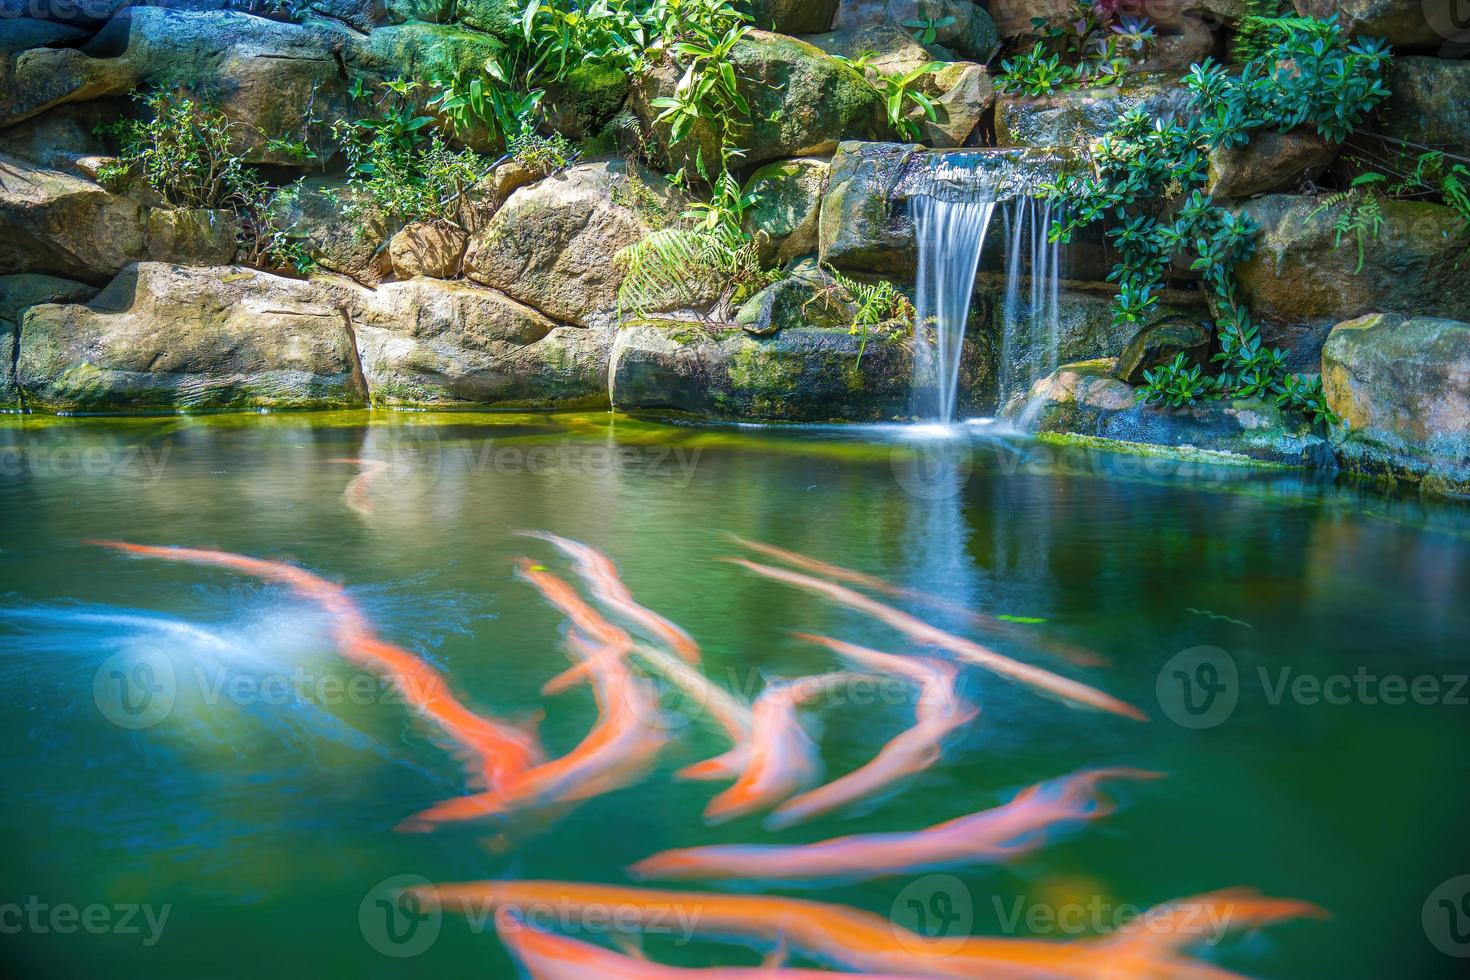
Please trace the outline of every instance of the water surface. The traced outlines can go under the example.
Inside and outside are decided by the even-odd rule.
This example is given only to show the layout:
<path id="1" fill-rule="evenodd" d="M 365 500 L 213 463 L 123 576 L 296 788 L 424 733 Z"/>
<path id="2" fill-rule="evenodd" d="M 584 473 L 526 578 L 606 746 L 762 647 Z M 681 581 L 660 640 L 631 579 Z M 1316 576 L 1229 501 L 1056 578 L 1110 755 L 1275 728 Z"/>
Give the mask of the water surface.
<path id="1" fill-rule="evenodd" d="M 1071 938 L 1030 909 L 1126 908 L 1237 884 L 1320 903 L 1332 919 L 1288 924 L 1202 953 L 1216 964 L 1260 977 L 1449 976 L 1456 962 L 1433 947 L 1421 913 L 1435 886 L 1470 869 L 1462 832 L 1470 788 L 1470 711 L 1454 679 L 1470 672 L 1470 512 L 1304 473 L 1164 463 L 1012 443 L 979 430 L 940 453 L 894 429 L 700 427 L 603 415 L 343 414 L 116 420 L 9 418 L 0 424 L 0 676 L 3 680 L 4 902 L 169 908 L 160 934 L 37 930 L 6 936 L 6 956 L 30 975 L 95 972 L 160 977 L 515 975 L 494 936 L 447 917 L 430 946 L 413 958 L 386 958 L 359 922 L 365 896 L 397 874 L 444 882 L 513 876 L 623 883 L 622 867 L 662 848 L 724 842 L 809 841 L 844 833 L 914 829 L 1000 803 L 1021 786 L 1085 766 L 1122 765 L 1164 770 L 1168 779 L 1119 789 L 1120 812 L 1010 866 L 959 870 L 970 932 Z M 542 699 L 539 686 L 566 666 L 560 618 L 511 569 L 522 554 L 574 577 L 546 546 L 513 533 L 536 527 L 588 542 L 614 556 L 638 599 L 686 627 L 703 646 L 713 676 L 753 694 L 764 679 L 832 670 L 830 656 L 789 636 L 799 628 L 899 652 L 910 648 L 880 624 L 718 561 L 739 551 L 729 533 L 776 544 L 1023 622 L 996 648 L 1095 685 L 1146 710 L 1149 724 L 1068 708 L 971 668 L 964 685 L 983 715 L 936 769 L 871 811 L 768 834 L 754 818 L 708 829 L 698 817 L 713 788 L 670 779 L 673 770 L 723 747 L 713 731 L 691 723 L 647 782 L 591 802 L 500 853 L 468 828 L 415 837 L 391 830 L 405 816 L 461 790 L 456 762 L 392 699 L 343 695 L 356 673 L 336 656 L 318 612 L 281 588 L 219 570 L 120 557 L 85 543 L 94 537 L 215 548 L 295 562 L 345 585 L 385 636 L 441 666 L 467 701 L 500 717 L 528 720 L 542 710 L 541 734 L 553 752 L 575 745 L 595 713 L 586 691 Z M 177 669 L 171 710 L 144 728 L 107 707 L 109 657 L 160 649 Z M 832 773 L 856 767 L 908 722 L 903 705 L 826 707 L 813 716 Z M 1235 708 L 1208 727 L 1182 726 L 1175 657 L 1198 646 L 1219 647 L 1239 674 Z M 1435 704 L 1387 704 L 1354 688 L 1336 704 L 1279 685 L 1357 675 L 1436 679 Z M 794 893 L 900 916 L 913 876 Z M 756 963 L 742 947 L 662 942 L 655 956 L 688 965 Z M 1077 668 L 1045 651 L 1046 640 L 1096 651 L 1109 665 Z M 910 606 L 938 625 L 984 640 L 963 618 Z M 343 459 L 380 460 L 388 469 L 343 497 L 361 467 Z M 286 698 L 260 681 L 292 676 Z"/>

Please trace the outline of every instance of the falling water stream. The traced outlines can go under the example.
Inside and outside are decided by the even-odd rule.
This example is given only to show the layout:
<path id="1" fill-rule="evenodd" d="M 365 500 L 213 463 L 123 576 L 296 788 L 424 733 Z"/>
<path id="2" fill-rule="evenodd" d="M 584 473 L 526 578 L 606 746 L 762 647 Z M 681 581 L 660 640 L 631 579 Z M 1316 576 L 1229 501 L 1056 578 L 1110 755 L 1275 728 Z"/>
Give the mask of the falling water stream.
<path id="1" fill-rule="evenodd" d="M 950 425 L 957 417 L 964 336 L 972 310 L 972 296 L 988 229 L 998 206 L 1005 216 L 1006 273 L 997 371 L 1000 409 L 1024 395 L 1035 381 L 1058 368 L 1061 339 L 1059 310 L 1061 255 L 1058 244 L 1049 240 L 1053 217 L 1052 204 L 1035 196 L 1036 168 L 1009 154 L 969 152 L 933 156 L 919 176 L 911 201 L 919 254 L 916 300 L 919 328 L 916 332 L 912 408 L 914 415 L 930 424 Z"/>

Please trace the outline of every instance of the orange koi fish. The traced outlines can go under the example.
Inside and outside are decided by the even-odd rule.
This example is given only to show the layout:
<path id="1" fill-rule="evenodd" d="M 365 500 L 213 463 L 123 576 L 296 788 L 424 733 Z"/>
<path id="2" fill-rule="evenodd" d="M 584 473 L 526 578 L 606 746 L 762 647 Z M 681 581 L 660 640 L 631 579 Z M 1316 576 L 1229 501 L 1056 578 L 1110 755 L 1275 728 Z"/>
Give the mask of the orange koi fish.
<path id="1" fill-rule="evenodd" d="M 1008 803 L 914 832 L 850 835 L 806 845 L 723 845 L 662 851 L 630 866 L 627 873 L 636 880 L 739 879 L 790 882 L 854 881 L 956 866 L 1004 862 L 1033 851 L 1045 843 L 1046 831 L 1057 824 L 1098 819 L 1115 808 L 1096 792 L 1097 783 L 1105 779 L 1150 779 L 1162 775 L 1128 768 L 1083 771 L 1028 787 Z"/>
<path id="2" fill-rule="evenodd" d="M 972 641 L 958 637 L 924 623 L 912 616 L 847 588 L 802 574 L 741 559 L 726 559 L 755 573 L 819 595 L 834 603 L 867 613 L 918 642 L 947 650 L 963 660 L 1072 702 L 1107 711 L 1142 721 L 1148 720 L 1140 710 L 1120 700 L 1088 686 L 1042 669 L 1013 660 Z"/>
<path id="3" fill-rule="evenodd" d="M 822 765 L 816 745 L 800 724 L 797 709 L 851 681 L 851 674 L 834 673 L 772 683 L 758 697 L 752 712 L 752 730 L 747 749 L 737 747 L 742 765 L 736 782 L 711 800 L 704 812 L 706 822 L 715 824 L 767 808 L 817 781 L 821 777 Z"/>
<path id="4" fill-rule="evenodd" d="M 1160 905 L 1114 935 L 1065 941 L 1003 937 L 923 936 L 877 915 L 848 907 L 784 897 L 730 895 L 550 881 L 492 881 L 411 888 L 423 907 L 474 916 L 494 907 L 527 910 L 553 908 L 573 916 L 584 910 L 619 909 L 620 919 L 644 931 L 666 931 L 675 927 L 688 936 L 790 944 L 795 950 L 847 970 L 927 976 L 1034 980 L 1245 980 L 1241 975 L 1189 958 L 1185 951 L 1209 939 L 1301 918 L 1323 918 L 1327 913 L 1309 902 L 1264 897 L 1246 888 L 1228 889 Z"/>
<path id="5" fill-rule="evenodd" d="M 119 541 L 95 541 L 90 543 L 136 555 L 221 567 L 286 585 L 323 608 L 330 616 L 334 641 L 343 658 L 393 683 L 411 708 L 434 724 L 465 758 L 473 786 L 494 787 L 542 760 L 542 754 L 536 738 L 528 732 L 473 712 L 456 698 L 444 678 L 426 662 L 405 649 L 381 639 L 363 613 L 340 586 L 288 563 L 258 559 L 223 551 L 137 545 Z"/>
<path id="6" fill-rule="evenodd" d="M 360 468 L 360 472 L 345 486 L 342 497 L 346 506 L 360 516 L 366 517 L 373 513 L 374 505 L 370 495 L 372 481 L 379 475 L 391 469 L 389 463 L 378 460 L 368 460 L 356 458 L 333 458 L 327 462 L 355 465 Z"/>
<path id="7" fill-rule="evenodd" d="M 629 622 L 639 627 L 688 662 L 698 664 L 701 659 L 700 649 L 692 637 L 675 623 L 637 603 L 618 573 L 617 567 L 609 557 L 585 544 L 543 531 L 520 531 L 521 535 L 546 540 L 571 559 L 597 599 Z"/>
<path id="8" fill-rule="evenodd" d="M 404 821 L 401 831 L 428 831 L 443 823 L 473 820 L 521 809 L 572 803 L 634 784 L 646 775 L 669 737 L 658 723 L 660 711 L 653 687 L 633 673 L 625 659 L 632 643 L 626 634 L 598 616 L 565 581 L 521 558 L 516 571 L 576 623 L 567 641 L 574 655 L 589 668 L 598 713 L 596 722 L 582 742 L 564 756 L 527 769 L 487 792 L 445 801 Z M 590 642 L 581 634 L 584 630 L 599 637 L 599 643 Z"/>
<path id="9" fill-rule="evenodd" d="M 973 611 L 959 604 L 935 595 L 893 585 L 876 577 L 765 543 L 742 538 L 731 533 L 730 538 L 740 545 L 788 565 L 835 581 L 844 582 L 878 593 L 928 606 L 958 616 L 967 618 L 979 626 L 1017 641 L 1044 649 L 1076 665 L 1092 667 L 1104 665 L 1107 661 L 1097 653 L 1070 644 L 1039 638 L 1029 631 L 1017 628 L 1015 624 L 996 617 Z"/>
<path id="10" fill-rule="evenodd" d="M 528 925 L 513 912 L 503 908 L 496 916 L 497 930 L 502 941 L 524 972 L 533 980 L 832 980 L 834 974 L 828 971 L 805 969 L 785 969 L 775 966 L 689 969 L 662 965 Z M 907 977 L 869 975 L 871 980 L 919 980 L 918 974 Z"/>
<path id="11" fill-rule="evenodd" d="M 874 796 L 894 784 L 929 768 L 939 759 L 944 740 L 953 732 L 969 724 L 979 713 L 975 707 L 961 700 L 955 688 L 958 672 L 953 665 L 926 658 L 896 656 L 820 636 L 797 633 L 798 637 L 827 647 L 859 667 L 876 672 L 896 675 L 913 681 L 920 691 L 915 708 L 915 724 L 889 741 L 870 762 L 831 782 L 793 797 L 780 805 L 764 822 L 767 829 L 782 829 Z"/>

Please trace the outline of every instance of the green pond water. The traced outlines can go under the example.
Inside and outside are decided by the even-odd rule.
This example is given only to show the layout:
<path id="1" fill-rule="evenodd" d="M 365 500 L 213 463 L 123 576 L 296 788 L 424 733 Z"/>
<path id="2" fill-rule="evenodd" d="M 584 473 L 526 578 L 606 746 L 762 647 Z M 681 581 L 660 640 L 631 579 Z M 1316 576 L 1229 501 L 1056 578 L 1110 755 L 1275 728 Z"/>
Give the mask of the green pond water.
<path id="1" fill-rule="evenodd" d="M 1453 976 L 1470 935 L 1470 905 L 1441 884 L 1470 870 L 1464 833 L 1470 793 L 1470 628 L 1470 510 L 1304 473 L 1151 460 L 1007 440 L 974 428 L 964 441 L 924 442 L 899 429 L 706 427 L 607 416 L 350 413 L 133 420 L 10 418 L 0 422 L 0 777 L 3 781 L 0 944 L 13 975 L 514 977 L 492 928 L 447 915 L 416 955 L 395 957 L 374 901 L 382 882 L 407 874 L 432 881 L 525 878 L 627 883 L 621 868 L 662 848 L 726 842 L 806 842 L 846 833 L 911 830 L 1005 802 L 1020 787 L 1083 767 L 1121 765 L 1166 771 L 1167 779 L 1114 787 L 1119 810 L 1012 864 L 811 889 L 770 889 L 898 917 L 943 911 L 947 929 L 1070 940 L 1150 903 L 1238 884 L 1321 904 L 1331 919 L 1290 923 L 1199 950 L 1214 964 L 1260 977 Z M 220 549 L 295 562 L 346 586 L 383 635 L 441 667 L 465 701 L 502 719 L 545 712 L 540 733 L 553 755 L 575 746 L 595 715 L 585 689 L 545 699 L 538 688 L 567 665 L 562 619 L 511 569 L 524 554 L 577 581 L 565 561 L 522 529 L 541 528 L 598 546 L 616 560 L 636 598 L 692 632 L 716 680 L 754 695 L 763 679 L 833 670 L 832 656 L 790 636 L 799 628 L 899 652 L 913 649 L 882 624 L 718 560 L 741 551 L 728 534 L 765 541 L 1018 622 L 997 638 L 952 611 L 893 600 L 933 623 L 1096 686 L 1147 711 L 1148 724 L 1069 707 L 970 667 L 963 687 L 983 712 L 931 771 L 869 810 L 769 834 L 755 817 L 706 828 L 699 815 L 716 786 L 672 780 L 672 771 L 724 748 L 717 732 L 693 720 L 644 783 L 593 799 L 500 852 L 484 847 L 485 827 L 406 836 L 392 829 L 406 816 L 462 790 L 460 766 L 393 697 L 344 694 L 358 674 L 336 655 L 320 613 L 284 588 L 221 570 L 121 556 L 85 543 L 93 537 Z M 842 705 L 810 713 L 830 773 L 857 767 L 911 720 L 909 705 Z M 176 671 L 164 714 L 134 699 L 121 714 L 109 661 L 161 650 Z M 740 945 L 662 938 L 648 944 L 654 957 L 682 965 L 755 964 L 760 954 Z M 1079 667 L 1048 652 L 1057 642 L 1096 652 L 1107 665 Z M 343 459 L 380 460 L 388 467 L 343 497 L 360 467 Z M 291 670 L 289 690 L 263 681 Z"/>

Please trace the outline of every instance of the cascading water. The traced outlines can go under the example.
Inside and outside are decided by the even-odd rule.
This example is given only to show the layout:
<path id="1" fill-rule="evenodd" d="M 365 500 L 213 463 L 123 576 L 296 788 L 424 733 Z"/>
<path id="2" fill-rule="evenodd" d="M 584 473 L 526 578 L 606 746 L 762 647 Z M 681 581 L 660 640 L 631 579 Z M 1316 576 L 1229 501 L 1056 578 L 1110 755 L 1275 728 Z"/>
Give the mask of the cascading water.
<path id="1" fill-rule="evenodd" d="M 1034 381 L 1057 367 L 1060 343 L 1059 314 L 1060 249 L 1048 240 L 1053 214 L 1051 204 L 1035 197 L 1036 186 L 1055 172 L 1056 157 L 1011 150 L 966 151 L 927 154 L 905 179 L 918 243 L 917 315 L 911 408 L 915 416 L 933 424 L 951 425 L 958 409 L 963 344 L 977 274 L 990 223 L 997 207 L 1004 207 L 1008 250 L 999 377 L 1001 409 L 1025 393 Z"/>
<path id="2" fill-rule="evenodd" d="M 1036 381 L 1056 370 L 1059 365 L 1060 329 L 1059 304 L 1061 270 L 1059 245 L 1049 241 L 1053 214 L 1052 204 L 1027 194 L 1013 199 L 1006 211 L 1008 241 L 1006 290 L 1002 313 L 1002 337 L 1000 371 L 1001 404 L 1003 408 L 1022 399 Z"/>
<path id="3" fill-rule="evenodd" d="M 996 205 L 994 176 L 979 155 L 956 155 L 938 160 L 911 201 L 919 252 L 916 298 L 917 324 L 915 333 L 912 408 L 916 416 L 941 426 L 953 423 L 957 409 L 962 348 L 980 256 Z"/>

